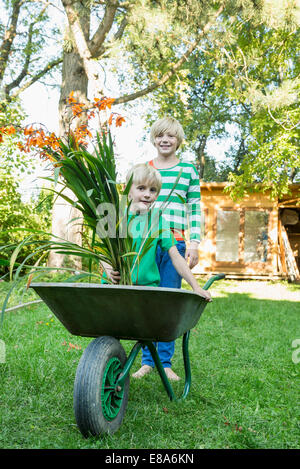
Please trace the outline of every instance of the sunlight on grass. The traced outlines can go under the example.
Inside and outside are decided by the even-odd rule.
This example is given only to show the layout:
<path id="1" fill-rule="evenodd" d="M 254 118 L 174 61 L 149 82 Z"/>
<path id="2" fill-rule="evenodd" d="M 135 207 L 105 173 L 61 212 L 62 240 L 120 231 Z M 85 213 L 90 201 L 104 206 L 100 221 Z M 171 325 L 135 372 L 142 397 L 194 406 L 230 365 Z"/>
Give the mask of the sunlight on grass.
<path id="1" fill-rule="evenodd" d="M 276 301 L 288 300 L 289 301 L 300 302 L 300 285 L 294 284 L 289 284 L 286 282 L 258 281 L 254 280 L 243 280 L 239 281 L 225 280 L 221 282 L 214 283 L 211 289 L 212 295 L 214 297 L 225 297 L 232 293 L 247 294 L 249 298 L 270 299 Z M 183 289 L 192 290 L 187 283 L 183 281 Z M 203 279 L 199 278 L 198 280 L 202 287 L 205 282 Z"/>

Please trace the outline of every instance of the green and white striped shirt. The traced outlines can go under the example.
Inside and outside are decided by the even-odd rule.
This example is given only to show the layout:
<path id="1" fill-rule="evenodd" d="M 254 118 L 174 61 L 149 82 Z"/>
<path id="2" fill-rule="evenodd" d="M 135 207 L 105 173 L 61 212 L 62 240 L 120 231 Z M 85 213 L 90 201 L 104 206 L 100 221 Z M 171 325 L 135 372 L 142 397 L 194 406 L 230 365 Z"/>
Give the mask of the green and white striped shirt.
<path id="1" fill-rule="evenodd" d="M 181 232 L 189 228 L 190 236 L 190 241 L 200 242 L 200 184 L 198 172 L 192 163 L 180 161 L 176 166 L 165 169 L 158 169 L 162 177 L 162 187 L 158 197 L 154 205 L 155 208 L 159 208 L 169 195 L 180 172 L 181 174 L 176 186 L 173 191 L 166 208 L 163 212 L 164 217 L 169 223 L 171 229 L 175 231 L 176 238 L 176 231 Z M 153 160 L 148 163 L 155 168 Z"/>

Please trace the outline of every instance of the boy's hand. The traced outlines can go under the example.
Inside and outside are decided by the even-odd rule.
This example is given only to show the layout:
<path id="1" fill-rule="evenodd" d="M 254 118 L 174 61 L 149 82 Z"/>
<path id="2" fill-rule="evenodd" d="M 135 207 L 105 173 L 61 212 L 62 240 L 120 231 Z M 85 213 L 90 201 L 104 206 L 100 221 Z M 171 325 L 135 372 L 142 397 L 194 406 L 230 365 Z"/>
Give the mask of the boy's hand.
<path id="1" fill-rule="evenodd" d="M 193 269 L 197 264 L 199 260 L 199 256 L 198 249 L 199 245 L 195 242 L 191 242 L 189 248 L 187 248 L 185 256 L 185 260 L 186 260 L 188 264 L 190 269 Z"/>
<path id="2" fill-rule="evenodd" d="M 105 269 L 107 276 L 112 282 L 114 284 L 118 284 L 120 281 L 120 273 L 117 271 L 115 271 L 108 267 L 105 267 Z"/>
<path id="3" fill-rule="evenodd" d="M 203 289 L 199 286 L 193 289 L 194 292 L 198 294 L 202 297 L 204 297 L 206 301 L 211 302 L 212 302 L 211 294 L 206 290 Z"/>

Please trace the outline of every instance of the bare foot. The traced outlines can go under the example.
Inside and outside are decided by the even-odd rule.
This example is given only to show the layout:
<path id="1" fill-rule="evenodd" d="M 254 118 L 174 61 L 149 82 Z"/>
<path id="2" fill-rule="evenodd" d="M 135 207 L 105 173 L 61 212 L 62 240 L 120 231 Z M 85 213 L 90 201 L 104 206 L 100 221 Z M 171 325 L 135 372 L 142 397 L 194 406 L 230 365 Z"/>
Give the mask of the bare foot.
<path id="1" fill-rule="evenodd" d="M 181 378 L 177 375 L 173 371 L 171 368 L 164 368 L 164 370 L 169 380 L 174 381 L 179 381 Z"/>
<path id="2" fill-rule="evenodd" d="M 133 374 L 132 375 L 133 378 L 141 378 L 147 374 L 148 374 L 154 369 L 151 366 L 147 365 L 143 365 L 138 371 Z"/>

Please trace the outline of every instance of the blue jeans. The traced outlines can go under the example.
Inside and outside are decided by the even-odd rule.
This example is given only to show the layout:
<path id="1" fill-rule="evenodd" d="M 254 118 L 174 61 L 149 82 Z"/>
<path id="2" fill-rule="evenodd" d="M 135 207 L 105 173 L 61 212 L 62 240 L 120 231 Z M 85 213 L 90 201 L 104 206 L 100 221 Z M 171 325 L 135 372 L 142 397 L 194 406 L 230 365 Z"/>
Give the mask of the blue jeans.
<path id="1" fill-rule="evenodd" d="M 158 245 L 156 256 L 156 262 L 158 266 L 161 278 L 159 287 L 177 288 L 181 288 L 182 277 L 177 272 L 174 267 L 167 251 L 163 251 Z M 175 342 L 171 342 L 154 342 L 154 346 L 156 347 L 159 357 L 164 368 L 171 368 L 171 360 L 174 354 Z M 144 347 L 142 354 L 142 365 L 147 365 L 154 367 L 155 365 L 148 347 Z M 182 257 L 184 257 L 186 248 L 184 241 L 178 241 L 176 245 L 177 248 Z"/>

